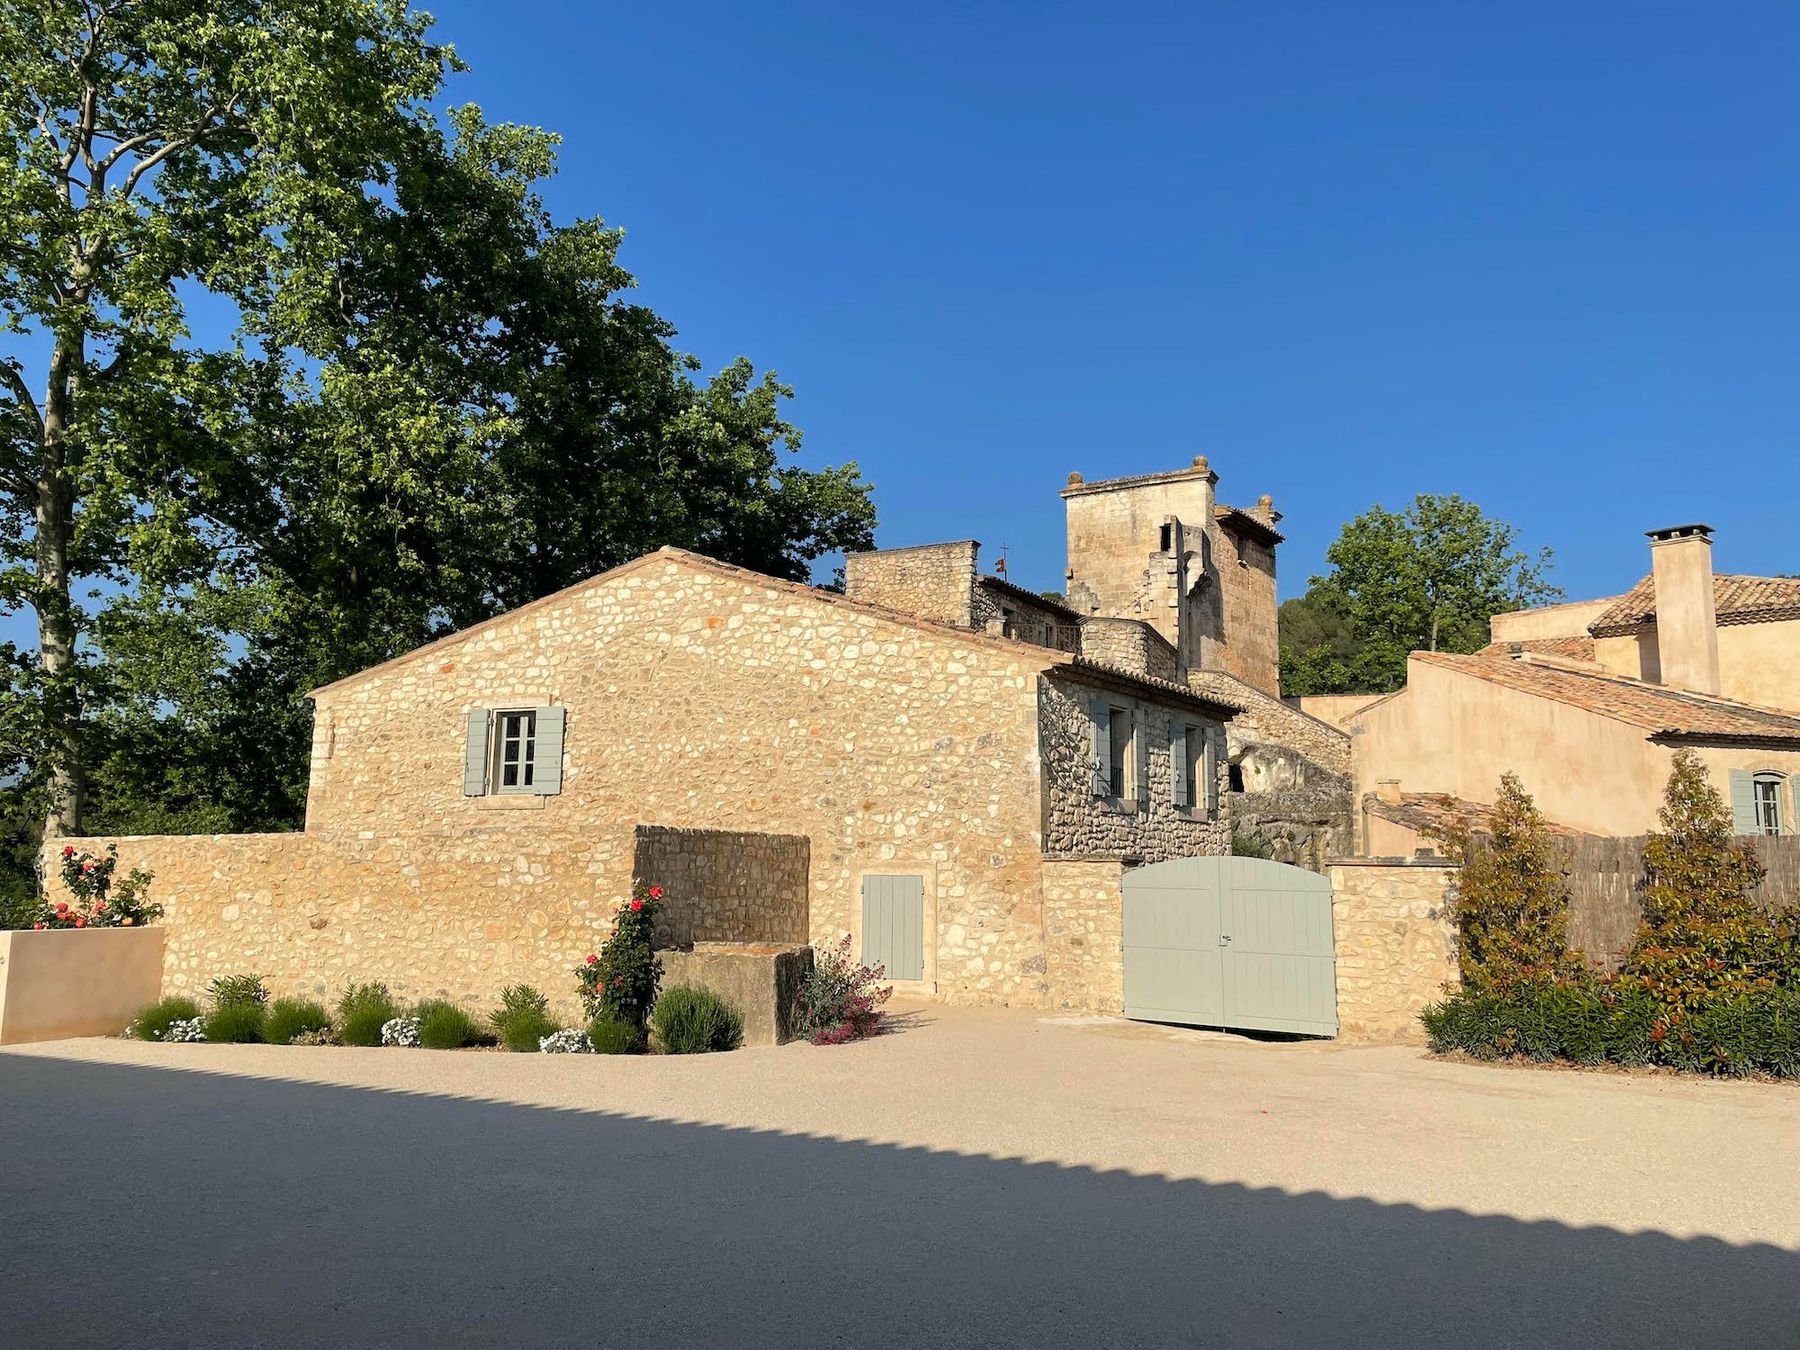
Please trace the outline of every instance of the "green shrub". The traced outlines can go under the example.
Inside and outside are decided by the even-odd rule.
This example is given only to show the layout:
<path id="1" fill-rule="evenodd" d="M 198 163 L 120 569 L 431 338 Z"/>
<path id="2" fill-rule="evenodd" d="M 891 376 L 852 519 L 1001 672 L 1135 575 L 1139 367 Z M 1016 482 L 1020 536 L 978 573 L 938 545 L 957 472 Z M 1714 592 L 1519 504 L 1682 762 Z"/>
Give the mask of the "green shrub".
<path id="1" fill-rule="evenodd" d="M 196 1019 L 199 1015 L 198 1006 L 193 999 L 180 996 L 173 996 L 160 999 L 139 1011 L 125 1034 L 133 1038 L 149 1041 L 161 1041 L 173 1021 Z"/>
<path id="2" fill-rule="evenodd" d="M 591 954 L 574 971 L 585 1012 L 590 1018 L 603 1016 L 629 1023 L 641 1031 L 645 1026 L 660 989 L 661 969 L 652 950 L 655 920 L 663 904 L 665 889 L 635 880 L 631 897 L 615 912 L 613 931 L 597 953 Z"/>
<path id="3" fill-rule="evenodd" d="M 264 1037 L 270 1044 L 283 1045 L 293 1044 L 298 1036 L 312 1032 L 315 1044 L 317 1035 L 330 1029 L 330 1020 L 323 1006 L 315 1001 L 283 997 L 274 1001 L 270 1006 L 264 1026 Z"/>
<path id="4" fill-rule="evenodd" d="M 250 1043 L 264 1041 L 264 1026 L 268 1011 L 258 1001 L 224 1003 L 214 1008 L 202 1021 L 206 1041 L 225 1043 Z"/>
<path id="5" fill-rule="evenodd" d="M 603 1015 L 593 1019 L 587 1026 L 587 1035 L 594 1052 L 600 1054 L 634 1054 L 644 1050 L 644 1036 L 631 1024 Z"/>
<path id="6" fill-rule="evenodd" d="M 516 1053 L 537 1053 L 541 1039 L 559 1029 L 558 1024 L 548 1014 L 547 998 L 533 987 L 526 985 L 513 985 L 502 990 L 500 1007 L 488 1016 L 503 1048 Z"/>
<path id="7" fill-rule="evenodd" d="M 259 975 L 251 974 L 218 977 L 211 981 L 208 988 L 210 997 L 215 1007 L 248 1004 L 260 1007 L 268 1005 L 269 995 Z"/>
<path id="8" fill-rule="evenodd" d="M 654 1005 L 650 1020 L 659 1046 L 665 1054 L 701 1053 L 737 1049 L 742 1040 L 743 1020 L 740 1012 L 707 989 L 691 986 L 677 986 L 663 992 Z"/>
<path id="9" fill-rule="evenodd" d="M 383 983 L 366 983 L 352 986 L 340 998 L 338 1006 L 338 1021 L 339 1039 L 347 1046 L 379 1047 L 382 1043 L 381 1030 L 384 1024 L 400 1015 L 400 1009 Z"/>
<path id="10" fill-rule="evenodd" d="M 479 1034 L 475 1022 L 464 1010 L 444 1000 L 429 1000 L 420 1004 L 414 1013 L 419 1025 L 419 1043 L 423 1048 L 438 1049 L 459 1049 L 474 1044 Z"/>

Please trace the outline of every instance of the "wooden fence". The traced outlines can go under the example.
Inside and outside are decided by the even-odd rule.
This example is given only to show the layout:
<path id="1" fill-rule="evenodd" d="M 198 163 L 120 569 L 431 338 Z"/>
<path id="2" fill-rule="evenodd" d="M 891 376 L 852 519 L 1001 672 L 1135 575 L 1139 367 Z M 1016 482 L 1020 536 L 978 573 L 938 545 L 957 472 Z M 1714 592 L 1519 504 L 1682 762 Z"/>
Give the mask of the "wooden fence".
<path id="1" fill-rule="evenodd" d="M 1568 856 L 1568 878 L 1571 896 L 1568 944 L 1611 969 L 1631 942 L 1642 915 L 1640 896 L 1644 836 L 1611 838 L 1587 837 L 1563 843 Z M 1759 837 L 1750 841 L 1768 872 L 1752 899 L 1768 910 L 1800 901 L 1800 836 Z"/>

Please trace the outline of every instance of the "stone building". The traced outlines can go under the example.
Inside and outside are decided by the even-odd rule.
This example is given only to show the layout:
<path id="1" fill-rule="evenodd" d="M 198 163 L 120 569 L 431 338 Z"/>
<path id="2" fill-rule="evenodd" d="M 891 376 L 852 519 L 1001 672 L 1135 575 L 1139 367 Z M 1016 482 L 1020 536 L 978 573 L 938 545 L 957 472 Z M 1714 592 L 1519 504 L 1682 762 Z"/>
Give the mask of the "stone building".
<path id="1" fill-rule="evenodd" d="M 1229 701 L 1151 670 L 1080 651 L 1076 611 L 977 576 L 971 543 L 852 557 L 848 597 L 770 578 L 680 551 L 663 550 L 317 691 L 305 831 L 289 834 L 118 839 L 121 865 L 149 867 L 166 914 L 165 989 L 197 993 L 214 975 L 256 970 L 278 991 L 330 996 L 352 980 L 385 979 L 400 997 L 447 996 L 479 1007 L 512 982 L 535 983 L 572 1012 L 572 968 L 597 945 L 635 878 L 681 888 L 665 940 L 831 943 L 846 933 L 904 989 L 951 1001 L 1117 1008 L 1120 869 L 1127 863 L 1227 851 L 1230 832 L 1220 805 Z"/>
<path id="2" fill-rule="evenodd" d="M 1731 808 L 1740 834 L 1800 833 L 1800 579 L 1713 574 L 1709 527 L 1688 525 L 1650 532 L 1652 572 L 1623 595 L 1495 615 L 1489 646 L 1472 655 L 1413 653 L 1405 689 L 1351 710 L 1362 850 L 1374 854 L 1407 854 L 1429 845 L 1434 817 L 1479 818 L 1504 772 L 1515 772 L 1547 817 L 1568 831 L 1629 837 L 1654 829 L 1674 751 L 1687 746 L 1699 754 Z"/>
<path id="3" fill-rule="evenodd" d="M 1068 526 L 1064 600 L 1052 601 L 978 570 L 979 544 L 970 540 L 853 555 L 846 563 L 848 595 L 950 623 L 1082 654 L 1095 662 L 1184 686 L 1236 707 L 1226 745 L 1229 814 L 1237 830 L 1264 839 L 1277 859 L 1322 870 L 1327 856 L 1351 851 L 1354 830 L 1348 737 L 1343 730 L 1282 702 L 1279 691 L 1276 574 L 1279 514 L 1266 494 L 1247 510 L 1217 502 L 1218 475 L 1203 456 L 1184 469 L 1092 482 L 1072 473 L 1062 493 Z"/>

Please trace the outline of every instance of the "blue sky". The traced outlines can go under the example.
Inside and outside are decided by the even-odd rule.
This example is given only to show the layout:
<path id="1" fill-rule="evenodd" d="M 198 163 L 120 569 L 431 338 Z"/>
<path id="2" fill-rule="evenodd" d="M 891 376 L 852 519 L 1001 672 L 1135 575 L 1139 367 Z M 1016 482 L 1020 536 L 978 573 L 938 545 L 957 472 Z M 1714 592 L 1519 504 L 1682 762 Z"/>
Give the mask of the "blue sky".
<path id="1" fill-rule="evenodd" d="M 1206 452 L 1231 503 L 1270 492 L 1286 516 L 1281 591 L 1297 595 L 1343 521 L 1377 501 L 1397 508 L 1418 491 L 1461 492 L 1556 550 L 1555 579 L 1574 597 L 1621 590 L 1648 569 L 1643 529 L 1698 518 L 1715 524 L 1720 571 L 1800 571 L 1800 153 L 1800 8 L 1732 3 L 1016 5 L 616 5 L 438 0 L 439 31 L 471 65 L 451 97 L 564 134 L 562 171 L 548 195 L 560 218 L 597 213 L 628 231 L 622 260 L 710 369 L 741 352 L 793 383 L 809 462 L 858 460 L 876 488 L 882 545 L 971 536 L 1009 548 L 1017 581 L 1060 586 L 1062 481 L 1177 467 Z"/>

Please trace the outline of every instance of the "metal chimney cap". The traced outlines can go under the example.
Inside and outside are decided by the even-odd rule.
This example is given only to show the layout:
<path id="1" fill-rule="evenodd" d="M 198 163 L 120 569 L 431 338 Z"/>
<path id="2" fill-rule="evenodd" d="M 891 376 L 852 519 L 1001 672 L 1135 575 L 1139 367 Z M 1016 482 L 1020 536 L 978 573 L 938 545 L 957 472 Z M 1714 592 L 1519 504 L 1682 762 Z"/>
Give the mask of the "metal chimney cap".
<path id="1" fill-rule="evenodd" d="M 1702 523 L 1691 523 L 1646 531 L 1646 536 L 1654 542 L 1663 542 L 1683 538 L 1698 537 L 1710 540 L 1713 530 L 1710 525 Z"/>

